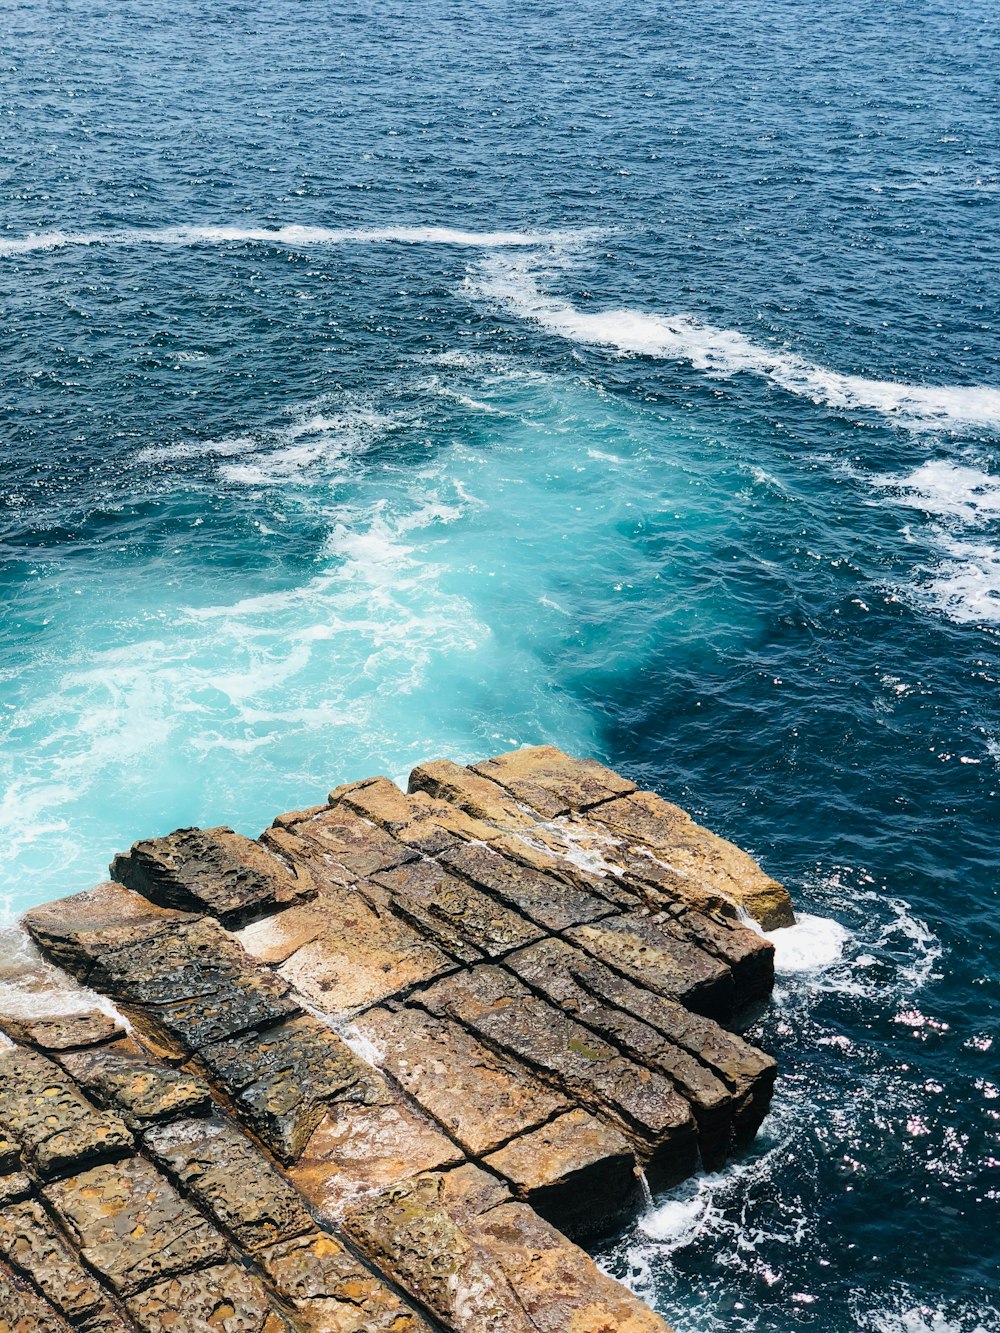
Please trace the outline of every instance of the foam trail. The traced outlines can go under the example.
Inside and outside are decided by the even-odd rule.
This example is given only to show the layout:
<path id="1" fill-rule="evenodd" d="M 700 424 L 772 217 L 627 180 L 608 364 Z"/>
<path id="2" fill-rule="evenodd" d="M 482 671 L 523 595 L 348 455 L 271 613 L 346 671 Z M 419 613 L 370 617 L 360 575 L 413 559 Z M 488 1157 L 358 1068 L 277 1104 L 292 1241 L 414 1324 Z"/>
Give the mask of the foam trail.
<path id="1" fill-rule="evenodd" d="M 590 312 L 541 291 L 529 261 L 487 263 L 469 283 L 471 293 L 498 303 L 506 309 L 572 341 L 615 348 L 622 353 L 688 361 L 693 367 L 727 377 L 740 373 L 753 373 L 796 395 L 839 409 L 876 411 L 891 420 L 922 428 L 969 427 L 1000 429 L 1000 389 L 987 386 L 920 386 L 842 374 L 825 368 L 785 350 L 762 347 L 736 331 L 718 328 L 683 314 L 659 315 L 626 308 Z"/>
<path id="2" fill-rule="evenodd" d="M 512 247 L 539 247 L 559 245 L 591 239 L 600 233 L 594 228 L 530 232 L 518 231 L 474 231 L 442 226 L 397 226 L 381 228 L 335 229 L 313 226 L 287 225 L 277 228 L 225 226 L 183 226 L 159 229 L 128 229 L 69 232 L 55 230 L 13 238 L 0 236 L 0 257 L 73 247 L 135 247 L 147 245 L 179 246 L 241 244 L 258 244 L 286 246 L 402 243 L 489 249 Z"/>

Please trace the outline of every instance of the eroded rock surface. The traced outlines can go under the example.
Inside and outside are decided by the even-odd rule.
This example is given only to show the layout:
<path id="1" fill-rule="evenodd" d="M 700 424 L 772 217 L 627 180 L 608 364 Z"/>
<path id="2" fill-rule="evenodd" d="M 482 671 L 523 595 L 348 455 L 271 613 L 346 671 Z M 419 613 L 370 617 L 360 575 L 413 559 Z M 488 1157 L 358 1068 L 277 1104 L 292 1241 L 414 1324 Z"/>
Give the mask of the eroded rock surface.
<path id="1" fill-rule="evenodd" d="M 740 1013 L 770 994 L 774 947 L 760 932 L 792 921 L 789 896 L 742 851 L 695 824 L 684 812 L 597 763 L 536 746 L 464 768 L 444 760 L 415 768 L 406 793 L 384 777 L 334 788 L 325 804 L 279 816 L 256 843 L 225 828 L 186 830 L 138 843 L 112 863 L 113 883 L 30 912 L 24 923 L 49 961 L 104 996 L 37 1018 L 0 1021 L 0 1333 L 379 1333 L 564 1333 L 663 1333 L 664 1321 L 600 1271 L 569 1238 L 607 1230 L 641 1205 L 640 1169 L 657 1189 L 704 1165 L 714 1170 L 760 1126 L 774 1088 L 775 1062 L 731 1030 Z"/>

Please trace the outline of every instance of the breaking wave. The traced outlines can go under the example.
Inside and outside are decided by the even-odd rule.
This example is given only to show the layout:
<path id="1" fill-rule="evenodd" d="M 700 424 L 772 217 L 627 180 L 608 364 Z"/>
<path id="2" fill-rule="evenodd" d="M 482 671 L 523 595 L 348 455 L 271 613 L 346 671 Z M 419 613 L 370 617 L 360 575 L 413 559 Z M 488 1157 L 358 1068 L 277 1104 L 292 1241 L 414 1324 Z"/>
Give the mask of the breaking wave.
<path id="1" fill-rule="evenodd" d="M 378 228 L 331 228 L 301 225 L 286 225 L 278 228 L 226 226 L 181 226 L 157 229 L 130 228 L 73 232 L 56 230 L 17 237 L 0 237 L 0 257 L 73 247 L 132 247 L 148 245 L 176 246 L 254 244 L 295 247 L 313 245 L 379 244 L 390 243 L 435 245 L 485 249 L 551 246 L 592 238 L 599 233 L 594 229 L 539 231 L 475 231 L 443 226 L 397 226 Z"/>
<path id="2" fill-rule="evenodd" d="M 965 428 L 1000 429 L 1000 389 L 987 386 L 920 386 L 843 374 L 818 365 L 791 351 L 760 346 L 736 330 L 715 327 L 685 314 L 660 315 L 627 308 L 588 311 L 543 291 L 538 283 L 538 260 L 529 256 L 518 260 L 490 259 L 467 280 L 470 294 L 486 299 L 571 341 L 614 348 L 621 353 L 687 361 L 696 368 L 726 377 L 741 373 L 754 374 L 795 395 L 839 410 L 871 410 L 911 428 Z"/>

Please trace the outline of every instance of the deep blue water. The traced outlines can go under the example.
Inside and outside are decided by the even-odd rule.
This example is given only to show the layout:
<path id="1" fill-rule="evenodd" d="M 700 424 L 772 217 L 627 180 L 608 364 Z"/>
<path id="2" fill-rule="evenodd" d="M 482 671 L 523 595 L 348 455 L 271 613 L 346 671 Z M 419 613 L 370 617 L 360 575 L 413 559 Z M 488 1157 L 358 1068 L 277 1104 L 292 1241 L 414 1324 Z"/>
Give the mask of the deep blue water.
<path id="1" fill-rule="evenodd" d="M 111 853 L 139 836 L 198 821 L 258 831 L 277 810 L 317 800 L 331 784 L 445 754 L 461 760 L 540 740 L 603 757 L 754 851 L 806 913 L 771 1011 L 755 1032 L 783 1067 L 776 1108 L 756 1148 L 730 1171 L 675 1192 L 600 1258 L 687 1332 L 811 1329 L 821 1333 L 974 1333 L 998 1329 L 998 790 L 1000 786 L 1000 14 L 986 1 L 550 4 L 93 3 L 0 1 L 0 442 L 2 891 L 8 914 L 99 879 Z"/>

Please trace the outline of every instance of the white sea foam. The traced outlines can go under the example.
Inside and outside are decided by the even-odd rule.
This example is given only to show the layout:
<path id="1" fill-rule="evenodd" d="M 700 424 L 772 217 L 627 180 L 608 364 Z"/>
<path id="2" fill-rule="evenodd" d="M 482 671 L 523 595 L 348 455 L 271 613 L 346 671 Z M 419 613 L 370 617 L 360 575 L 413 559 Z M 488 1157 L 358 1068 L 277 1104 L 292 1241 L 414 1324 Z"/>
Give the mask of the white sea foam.
<path id="1" fill-rule="evenodd" d="M 887 418 L 917 428 L 1000 428 L 1000 389 L 987 386 L 923 386 L 871 379 L 831 371 L 783 348 L 761 346 L 735 330 L 719 328 L 682 314 L 662 315 L 626 308 L 589 311 L 542 291 L 538 281 L 539 261 L 535 256 L 512 259 L 490 258 L 468 281 L 469 291 L 572 341 L 613 348 L 624 354 L 686 361 L 698 369 L 726 377 L 741 373 L 755 374 L 794 394 L 840 410 L 872 410 Z"/>
<path id="2" fill-rule="evenodd" d="M 796 924 L 764 934 L 775 945 L 775 970 L 777 974 L 819 971 L 840 962 L 852 933 L 835 919 L 805 913 L 797 913 Z"/>
<path id="3" fill-rule="evenodd" d="M 555 246 L 592 239 L 601 233 L 593 228 L 532 231 L 505 230 L 478 231 L 442 226 L 401 225 L 379 228 L 333 228 L 299 225 L 287 225 L 276 228 L 228 226 L 183 226 L 155 229 L 130 228 L 71 232 L 56 230 L 19 237 L 0 237 L 0 257 L 73 247 L 134 247 L 146 245 L 171 246 L 258 244 L 287 247 L 390 243 L 447 246 L 482 249 Z"/>
<path id="4" fill-rule="evenodd" d="M 903 474 L 879 474 L 869 480 L 897 503 L 926 514 L 933 520 L 923 534 L 933 553 L 933 562 L 924 566 L 906 592 L 912 599 L 943 613 L 958 624 L 1000 625 L 1000 549 L 995 530 L 1000 516 L 1000 477 L 970 462 L 934 458 Z"/>

